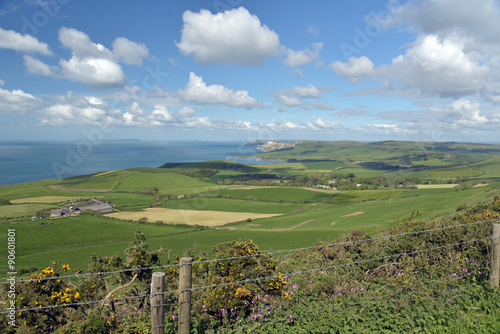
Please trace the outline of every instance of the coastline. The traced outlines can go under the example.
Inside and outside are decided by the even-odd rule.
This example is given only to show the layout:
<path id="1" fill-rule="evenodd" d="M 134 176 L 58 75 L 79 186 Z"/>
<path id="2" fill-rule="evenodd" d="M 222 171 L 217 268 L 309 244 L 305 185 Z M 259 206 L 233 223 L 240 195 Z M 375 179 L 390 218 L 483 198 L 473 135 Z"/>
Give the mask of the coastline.
<path id="1" fill-rule="evenodd" d="M 3 172 L 0 176 L 0 186 L 4 186 L 30 182 L 92 174 L 112 170 L 119 170 L 144 167 L 156 168 L 166 163 L 177 162 L 175 163 L 196 162 L 230 158 L 244 155 L 252 159 L 254 154 L 260 154 L 256 147 L 244 146 L 244 142 L 227 141 L 215 142 L 193 141 L 171 141 L 117 140 L 103 141 L 95 145 L 84 147 L 88 151 L 83 150 L 81 141 L 56 141 L 35 142 L 27 141 L 0 141 L 0 168 Z"/>
<path id="2" fill-rule="evenodd" d="M 288 163 L 288 160 L 280 159 L 274 159 L 264 158 L 257 156 L 237 156 L 237 158 L 244 159 L 252 159 L 262 161 L 271 162 Z"/>

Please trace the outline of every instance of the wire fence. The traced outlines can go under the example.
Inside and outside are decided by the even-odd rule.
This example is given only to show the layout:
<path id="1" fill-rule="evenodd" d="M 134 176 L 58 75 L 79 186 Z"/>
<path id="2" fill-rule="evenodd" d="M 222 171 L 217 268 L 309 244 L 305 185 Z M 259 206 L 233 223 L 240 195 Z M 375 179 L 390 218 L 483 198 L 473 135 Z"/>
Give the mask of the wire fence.
<path id="1" fill-rule="evenodd" d="M 117 305 L 121 309 L 131 301 L 139 299 L 142 306 L 150 304 L 151 310 L 152 330 L 162 332 L 167 326 L 164 321 L 166 308 L 174 321 L 178 320 L 179 331 L 182 326 L 190 326 L 191 320 L 191 308 L 198 303 L 200 307 L 205 292 L 214 289 L 229 287 L 245 286 L 250 283 L 268 284 L 263 281 L 276 280 L 283 281 L 303 274 L 305 282 L 313 276 L 306 275 L 321 272 L 325 273 L 338 269 L 359 266 L 363 274 L 367 268 L 374 271 L 387 268 L 387 278 L 399 279 L 398 275 L 402 273 L 401 268 L 406 262 L 405 258 L 412 258 L 416 265 L 411 268 L 411 274 L 422 271 L 420 279 L 416 285 L 410 288 L 403 286 L 391 285 L 387 287 L 383 284 L 375 285 L 377 290 L 367 290 L 361 295 L 362 288 L 354 291 L 352 296 L 346 296 L 344 300 L 334 294 L 331 295 L 332 307 L 322 310 L 316 310 L 312 299 L 307 300 L 308 305 L 299 309 L 305 312 L 284 317 L 286 313 L 278 312 L 274 315 L 255 314 L 253 310 L 243 314 L 242 320 L 256 320 L 258 315 L 260 325 L 274 326 L 280 324 L 323 315 L 334 312 L 340 307 L 347 308 L 358 307 L 360 311 L 379 300 L 374 297 L 376 293 L 383 294 L 384 298 L 393 298 L 398 307 L 402 305 L 414 305 L 411 303 L 420 302 L 426 298 L 430 300 L 443 302 L 445 305 L 451 303 L 465 291 L 473 286 L 470 281 L 479 286 L 485 284 L 486 270 L 488 260 L 481 260 L 483 255 L 475 255 L 474 260 L 462 259 L 461 264 L 474 266 L 478 269 L 461 275 L 456 274 L 438 278 L 428 267 L 421 264 L 435 257 L 453 254 L 469 249 L 469 245 L 483 243 L 482 253 L 490 255 L 489 242 L 493 245 L 499 238 L 494 230 L 494 236 L 485 237 L 486 229 L 465 229 L 472 226 L 500 221 L 500 219 L 491 219 L 482 221 L 452 225 L 440 226 L 433 228 L 368 238 L 323 244 L 314 246 L 265 252 L 231 257 L 227 257 L 185 262 L 186 258 L 181 259 L 181 263 L 114 270 L 48 277 L 36 277 L 15 281 L 0 282 L 0 286 L 7 284 L 22 284 L 32 282 L 40 283 L 53 280 L 69 280 L 74 278 L 83 279 L 97 276 L 102 279 L 112 275 L 142 271 L 149 272 L 174 268 L 178 268 L 180 282 L 181 281 L 183 266 L 190 266 L 207 264 L 261 257 L 295 252 L 302 256 L 301 252 L 317 250 L 329 247 L 339 250 L 346 249 L 352 250 L 357 248 L 349 248 L 345 246 L 356 246 L 382 240 L 394 240 L 394 248 L 383 256 L 376 256 L 369 252 L 363 255 L 352 253 L 346 258 L 321 260 L 328 262 L 303 260 L 300 265 L 276 274 L 276 272 L 258 277 L 237 280 L 234 276 L 216 284 L 206 284 L 210 281 L 205 277 L 197 278 L 198 285 L 191 286 L 191 268 L 189 268 L 189 288 L 179 282 L 179 288 L 171 289 L 177 285 L 170 285 L 169 291 L 163 291 L 164 278 L 163 274 L 153 274 L 163 276 L 161 291 L 157 290 L 153 279 L 150 285 L 150 293 L 141 294 L 138 289 L 131 290 L 127 288 L 125 295 L 116 297 L 115 290 L 110 291 L 109 282 L 105 280 L 108 295 L 100 300 L 96 294 L 93 300 L 83 300 L 79 302 L 60 303 L 53 305 L 40 305 L 33 307 L 25 306 L 14 311 L 18 315 L 40 312 L 44 313 L 53 309 L 68 308 L 78 309 L 84 306 L 100 305 L 113 310 Z M 412 243 L 413 238 L 404 237 L 449 230 L 457 229 L 453 234 L 441 233 L 434 237 L 415 239 L 422 242 Z M 236 321 L 235 318 L 229 318 L 228 311 L 218 314 L 218 321 Z M 454 242 L 448 241 L 443 236 L 460 234 L 463 230 L 464 235 Z M 419 287 L 424 287 L 424 291 L 432 291 L 427 295 L 413 294 Z M 287 312 L 293 312 L 293 308 L 298 305 L 296 300 L 290 300 Z M 398 248 L 399 243 L 403 240 L 407 241 L 406 248 Z M 456 248 L 456 251 L 442 252 L 430 253 L 451 248 Z M 131 284 L 139 274 L 135 274 L 133 280 L 119 288 L 124 288 Z M 253 328 L 248 323 L 244 323 L 240 329 Z M 153 314 L 161 314 L 158 322 L 153 318 Z M 1 315 L 12 314 L 12 310 L 0 312 Z M 187 319 L 184 311 L 187 306 L 189 316 Z M 471 290 L 469 295 L 476 294 L 478 290 Z M 438 269 L 448 269 L 443 263 Z M 368 244 L 364 249 L 371 249 L 372 245 Z M 195 293 L 195 299 L 191 300 L 191 293 Z M 189 293 L 188 299 L 184 299 L 185 293 Z M 416 256 L 425 253 L 432 254 L 424 256 Z M 370 263 L 376 263 L 374 265 L 363 266 Z M 177 271 L 170 271 L 174 276 Z M 344 270 L 335 271 L 342 274 Z M 310 252 L 316 255 L 324 253 L 320 253 Z M 348 290 L 338 290 L 344 293 Z M 120 321 L 126 321 L 123 316 Z M 343 285 L 339 289 L 346 289 Z M 283 261 L 290 259 L 285 257 Z M 203 268 L 210 270 L 208 266 Z M 404 275 L 410 275 L 409 271 Z M 493 264 L 493 254 L 491 258 Z"/>
<path id="2" fill-rule="evenodd" d="M 350 241 L 331 243 L 316 246 L 274 251 L 256 254 L 213 259 L 197 261 L 192 261 L 189 265 L 236 260 L 241 259 L 266 256 L 277 254 L 291 253 L 293 252 L 319 249 L 328 247 L 343 246 L 361 243 L 412 235 L 416 235 L 457 228 L 487 223 L 500 220 L 500 219 L 490 219 L 481 221 L 455 225 L 444 226 L 436 228 L 383 236 Z M 178 263 L 176 264 L 172 264 L 124 269 L 119 270 L 95 272 L 80 274 L 65 275 L 54 277 L 50 277 L 31 279 L 18 280 L 14 282 L 4 281 L 0 282 L 0 285 L 16 283 L 23 283 L 35 280 L 38 282 L 49 280 L 58 280 L 68 278 L 81 278 L 95 276 L 101 276 L 131 272 L 163 269 L 182 266 L 182 264 Z"/>
<path id="3" fill-rule="evenodd" d="M 491 237 L 466 241 L 430 248 L 408 252 L 388 255 L 380 257 L 322 267 L 287 273 L 278 274 L 255 278 L 236 281 L 232 282 L 194 287 L 188 289 L 167 291 L 160 293 L 138 295 L 87 301 L 75 303 L 66 303 L 55 305 L 45 306 L 41 306 L 33 308 L 17 309 L 16 313 L 45 310 L 63 307 L 74 307 L 86 305 L 90 305 L 107 302 L 114 302 L 140 298 L 153 297 L 159 295 L 169 295 L 178 294 L 188 291 L 205 290 L 219 287 L 239 285 L 254 282 L 262 281 L 284 277 L 290 277 L 320 271 L 324 271 L 344 267 L 379 261 L 413 255 L 436 250 L 464 245 L 494 239 Z M 209 262 L 207 261 L 195 261 L 189 263 L 164 266 L 137 268 L 137 270 L 146 270 L 154 268 L 162 268 L 185 265 L 189 265 Z M 386 238 L 415 234 L 446 229 L 451 227 L 439 228 L 387 236 L 383 237 Z M 371 238 L 350 242 L 346 242 L 329 244 L 330 248 L 332 246 L 351 244 L 355 242 L 366 242 L 382 238 Z M 48 278 L 36 279 L 33 281 L 39 281 L 72 277 L 81 277 L 87 275 L 71 275 Z M 480 223 L 489 222 L 487 221 L 467 224 L 457 225 L 454 227 L 461 227 Z M 178 303 L 168 303 L 154 306 L 156 307 L 170 306 Z M 294 249 L 297 250 L 315 249 L 319 247 L 308 247 L 304 248 Z M 119 271 L 105 272 L 108 274 L 125 272 L 120 270 Z M 16 283 L 30 282 L 29 280 L 16 281 Z M 210 261 L 224 260 L 229 258 L 223 259 L 214 259 Z M 246 258 L 246 256 L 242 257 L 234 257 L 237 259 Z M 6 314 L 10 312 L 0 312 L 0 314 Z"/>

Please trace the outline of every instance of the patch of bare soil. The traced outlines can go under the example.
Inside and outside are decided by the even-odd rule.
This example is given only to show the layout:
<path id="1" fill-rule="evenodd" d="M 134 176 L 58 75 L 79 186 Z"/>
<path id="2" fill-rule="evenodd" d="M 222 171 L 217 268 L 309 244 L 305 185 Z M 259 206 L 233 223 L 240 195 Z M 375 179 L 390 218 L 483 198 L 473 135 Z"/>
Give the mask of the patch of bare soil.
<path id="1" fill-rule="evenodd" d="M 314 221 L 314 219 L 310 219 L 312 220 L 308 220 L 301 223 L 297 225 L 287 228 L 286 230 L 291 230 L 299 227 L 303 225 L 312 221 Z"/>
<path id="2" fill-rule="evenodd" d="M 78 191 L 97 192 L 106 192 L 110 190 L 94 189 L 87 189 L 69 188 L 65 188 L 61 186 L 57 185 L 49 185 L 48 187 L 54 190 L 59 191 Z"/>
<path id="3" fill-rule="evenodd" d="M 303 189 L 324 193 L 330 193 L 330 195 L 333 191 L 334 190 L 330 190 L 318 188 L 301 187 L 299 188 Z"/>
<path id="4" fill-rule="evenodd" d="M 358 215 L 364 214 L 364 212 L 360 211 L 358 211 L 356 212 L 342 216 L 343 217 L 357 216 Z"/>

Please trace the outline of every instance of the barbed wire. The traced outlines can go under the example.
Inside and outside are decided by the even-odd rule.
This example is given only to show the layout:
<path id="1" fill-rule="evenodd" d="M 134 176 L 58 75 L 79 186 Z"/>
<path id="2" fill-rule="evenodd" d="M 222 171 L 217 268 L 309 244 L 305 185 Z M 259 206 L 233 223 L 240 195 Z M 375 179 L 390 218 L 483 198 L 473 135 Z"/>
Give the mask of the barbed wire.
<path id="1" fill-rule="evenodd" d="M 62 307 L 71 307 L 75 306 L 88 305 L 100 303 L 107 301 L 111 302 L 116 301 L 131 299 L 135 299 L 147 297 L 152 294 L 145 294 L 143 295 L 138 295 L 121 297 L 109 299 L 96 300 L 74 303 L 66 303 L 55 305 L 46 306 L 42 306 L 35 308 L 27 308 L 15 310 L 15 313 L 19 313 L 31 311 L 37 311 Z M 0 312 L 0 314 L 9 314 L 9 310 L 4 312 Z"/>
<path id="2" fill-rule="evenodd" d="M 399 234 L 356 240 L 336 243 L 332 243 L 323 245 L 306 247 L 299 248 L 293 249 L 262 253 L 258 254 L 238 256 L 225 258 L 207 260 L 197 261 L 191 262 L 191 264 L 197 264 L 208 263 L 216 261 L 223 261 L 241 259 L 269 255 L 285 253 L 308 250 L 317 249 L 328 247 L 340 246 L 357 243 L 373 241 L 409 235 L 414 235 L 449 229 L 462 227 L 495 221 L 499 221 L 500 219 L 492 219 L 483 221 L 467 223 L 464 224 L 447 226 L 437 228 L 418 231 L 407 232 Z"/>
<path id="3" fill-rule="evenodd" d="M 172 264 L 157 266 L 142 267 L 110 271 L 68 275 L 53 277 L 19 280 L 12 282 L 6 281 L 0 282 L 0 285 L 16 283 L 23 283 L 33 281 L 39 282 L 49 280 L 55 280 L 69 278 L 78 278 L 102 275 L 103 276 L 113 274 L 137 271 L 146 270 L 162 269 L 174 267 L 179 267 L 183 265 L 188 265 L 208 263 L 218 261 L 225 261 L 270 255 L 279 254 L 316 249 L 319 249 L 327 247 L 342 246 L 357 243 L 374 241 L 409 235 L 414 235 L 449 229 L 463 227 L 495 221 L 499 221 L 500 219 L 491 219 L 482 221 L 441 227 L 437 228 L 418 231 L 407 232 L 398 234 L 350 241 L 307 247 L 284 250 L 248 255 L 247 255 L 198 261 L 182 264 Z"/>
<path id="4" fill-rule="evenodd" d="M 284 277 L 290 277 L 302 274 L 333 269 L 376 261 L 403 256 L 412 255 L 429 251 L 463 245 L 492 239 L 491 237 L 472 240 L 421 250 L 396 254 L 375 258 L 341 264 L 319 268 L 314 268 L 296 272 L 280 274 L 257 278 L 206 286 L 197 287 L 180 290 L 179 289 L 151 294 L 128 296 L 110 299 L 95 300 L 76 303 L 68 303 L 35 308 L 21 309 L 16 310 L 15 313 L 33 311 L 37 311 L 62 307 L 69 307 L 93 304 L 109 301 L 115 301 L 148 297 L 152 297 L 160 295 L 164 296 L 168 294 L 179 293 L 198 290 L 203 290 L 225 286 L 248 283 L 270 279 Z M 0 312 L 0 314 L 8 314 L 9 310 L 5 312 Z M 173 305 L 174 303 L 166 304 L 163 306 Z"/>
<path id="5" fill-rule="evenodd" d="M 394 254 L 371 259 L 363 260 L 330 266 L 318 268 L 314 268 L 306 270 L 290 273 L 286 273 L 273 275 L 264 277 L 243 280 L 232 282 L 224 283 L 208 286 L 197 287 L 183 290 L 179 290 L 179 292 L 192 291 L 231 285 L 248 283 L 258 281 L 282 277 L 289 277 L 311 272 L 320 271 L 355 265 L 360 264 L 392 258 L 417 254 L 419 253 L 462 245 L 481 241 L 490 240 L 491 236 L 487 238 L 477 239 L 468 241 L 431 248 L 409 252 Z"/>
<path id="6" fill-rule="evenodd" d="M 463 227 L 500 220 L 500 219 L 492 219 L 488 220 L 457 225 L 454 225 L 437 228 L 418 231 L 407 232 L 399 234 L 364 239 L 337 243 L 332 243 L 324 245 L 307 247 L 285 250 L 257 254 L 215 259 L 199 261 L 181 264 L 172 264 L 160 266 L 155 266 L 135 268 L 111 271 L 107 272 L 100 272 L 81 274 L 70 275 L 40 279 L 36 279 L 37 281 L 46 280 L 51 280 L 63 278 L 82 277 L 108 274 L 112 274 L 143 270 L 162 269 L 172 267 L 179 267 L 185 265 L 189 265 L 207 263 L 217 261 L 222 261 L 240 259 L 252 257 L 256 257 L 268 255 L 285 253 L 297 251 L 316 249 L 352 244 L 356 243 L 373 241 L 409 235 L 414 235 L 448 229 Z M 21 283 L 31 281 L 29 280 L 21 280 L 14 283 Z M 0 285 L 5 284 L 11 283 L 9 282 L 0 282 Z"/>
<path id="7" fill-rule="evenodd" d="M 113 298 L 104 299 L 87 301 L 75 303 L 66 303 L 55 305 L 51 305 L 43 307 L 43 306 L 32 308 L 27 308 L 15 310 L 16 313 L 23 312 L 32 311 L 36 311 L 50 309 L 62 307 L 68 307 L 97 304 L 104 302 L 111 302 L 124 300 L 131 299 L 135 299 L 149 297 L 153 297 L 157 295 L 164 295 L 170 293 L 177 293 L 179 290 L 173 290 L 173 291 L 151 294 L 136 295 Z M 5 312 L 0 312 L 0 314 L 5 314 L 10 313 L 7 311 Z M 173 305 L 177 303 L 164 304 L 167 305 Z"/>
<path id="8" fill-rule="evenodd" d="M 76 277 L 77 278 L 102 275 L 103 276 L 110 274 L 113 274 L 129 272 L 145 270 L 162 269 L 172 267 L 178 267 L 180 264 L 168 264 L 170 265 L 142 267 L 127 269 L 111 271 L 103 272 L 97 272 L 81 274 L 66 275 L 42 278 L 32 278 L 23 280 L 19 280 L 12 282 L 5 281 L 0 283 L 0 285 L 6 284 L 19 283 L 24 283 L 32 281 L 36 281 L 38 282 L 50 280 L 58 280 L 66 278 L 72 278 Z"/>

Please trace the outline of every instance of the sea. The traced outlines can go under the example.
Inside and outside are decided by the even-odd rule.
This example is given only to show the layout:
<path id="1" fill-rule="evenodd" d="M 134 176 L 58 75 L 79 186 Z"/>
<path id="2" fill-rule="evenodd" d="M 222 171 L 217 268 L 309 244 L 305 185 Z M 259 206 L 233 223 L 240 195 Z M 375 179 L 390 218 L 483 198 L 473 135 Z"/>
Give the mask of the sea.
<path id="1" fill-rule="evenodd" d="M 259 160 L 255 158 L 237 158 L 241 155 L 255 155 L 259 152 L 256 146 L 244 145 L 246 142 L 176 141 L 115 140 L 99 141 L 81 140 L 74 141 L 0 141 L 0 186 L 40 180 L 53 179 L 90 174 L 114 170 L 141 167 L 148 167 L 157 168 L 165 163 L 182 162 L 193 162 L 217 159 L 229 159 L 233 161 L 248 164 L 268 164 L 273 162 Z"/>

